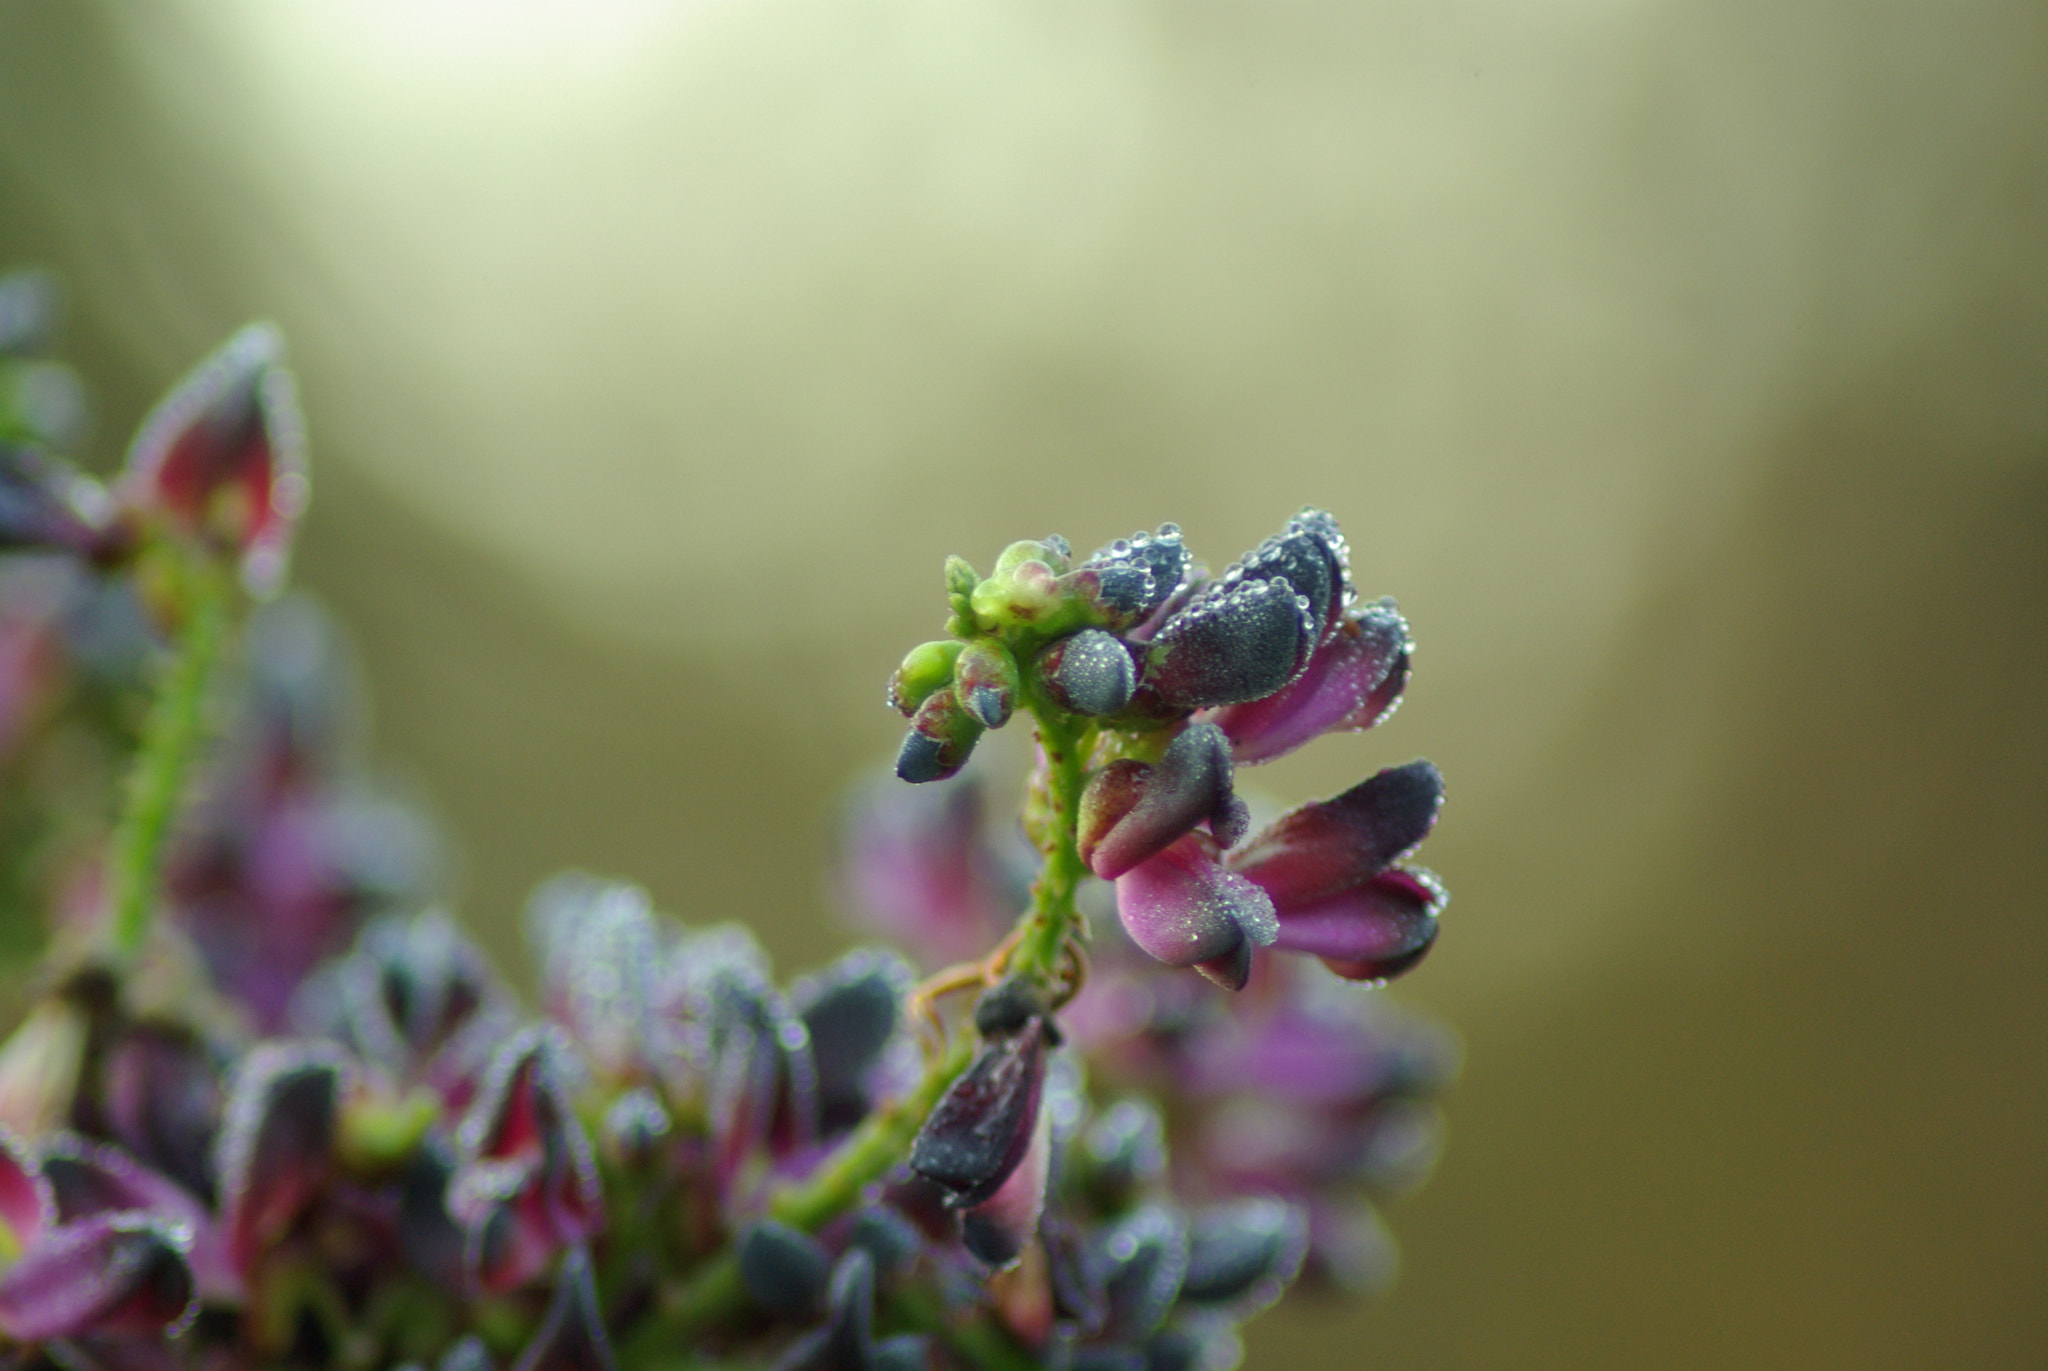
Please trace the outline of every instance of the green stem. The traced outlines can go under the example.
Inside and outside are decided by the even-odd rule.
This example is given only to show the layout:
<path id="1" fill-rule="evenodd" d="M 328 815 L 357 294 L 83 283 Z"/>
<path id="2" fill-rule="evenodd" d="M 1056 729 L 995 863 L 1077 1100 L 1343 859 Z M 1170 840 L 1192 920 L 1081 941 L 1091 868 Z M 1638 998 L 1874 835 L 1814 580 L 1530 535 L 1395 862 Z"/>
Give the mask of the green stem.
<path id="1" fill-rule="evenodd" d="M 217 569 L 200 564 L 185 579 L 185 613 L 145 723 L 113 839 L 110 869 L 111 949 L 117 960 L 132 961 L 145 943 L 159 898 L 161 862 L 168 832 L 193 761 L 203 740 L 205 695 L 227 639 L 233 600 L 233 582 Z"/>
<path id="2" fill-rule="evenodd" d="M 1093 727 L 1053 709 L 1032 706 L 1047 763 L 1046 791 L 1049 810 L 1040 826 L 1043 860 L 1010 969 L 1049 980 L 1057 974 L 1063 949 L 1080 922 L 1074 895 L 1086 870 L 1078 851 L 1076 828 Z M 812 1232 L 859 1204 L 866 1189 L 901 1162 L 936 1102 L 973 1059 L 977 1040 L 960 1031 L 941 1058 L 931 1064 L 913 1092 L 870 1115 L 825 1164 L 805 1180 L 775 1193 L 767 1208 L 776 1220 Z M 707 1332 L 737 1319 L 750 1303 L 735 1250 L 730 1243 L 664 1300 L 659 1315 L 635 1337 L 635 1345 L 688 1345 Z M 948 1330 L 949 1339 L 978 1341 L 960 1348 L 980 1365 L 998 1368 L 1026 1364 L 1009 1344 L 997 1341 L 995 1332 L 979 1328 Z"/>
<path id="3" fill-rule="evenodd" d="M 1041 833 L 1043 864 L 1032 890 L 1032 908 L 1010 967 L 1016 972 L 1050 978 L 1056 975 L 1061 954 L 1070 933 L 1081 923 L 1074 896 L 1086 869 L 1079 854 L 1076 834 L 1080 796 L 1086 779 L 1090 727 L 1053 709 L 1033 706 L 1039 740 L 1046 759 L 1046 793 L 1050 808 Z"/>
<path id="4" fill-rule="evenodd" d="M 959 1034 L 943 1057 L 929 1068 L 914 1091 L 870 1115 L 826 1163 L 805 1180 L 779 1192 L 770 1200 L 769 1211 L 773 1218 L 811 1232 L 860 1203 L 864 1190 L 907 1156 L 910 1143 L 943 1092 L 972 1060 L 974 1044 L 968 1035 Z M 746 1307 L 748 1296 L 740 1276 L 737 1253 L 728 1245 L 669 1299 L 659 1321 L 665 1336 L 687 1341 L 730 1319 Z"/>

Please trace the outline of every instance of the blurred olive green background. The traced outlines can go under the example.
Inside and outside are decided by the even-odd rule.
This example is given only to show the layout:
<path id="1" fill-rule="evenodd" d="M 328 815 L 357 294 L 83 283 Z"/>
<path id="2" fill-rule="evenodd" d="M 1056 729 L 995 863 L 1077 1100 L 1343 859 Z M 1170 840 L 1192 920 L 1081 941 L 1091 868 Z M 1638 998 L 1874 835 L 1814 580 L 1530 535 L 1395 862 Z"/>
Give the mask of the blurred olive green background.
<path id="1" fill-rule="evenodd" d="M 377 695 L 379 753 L 418 780 L 463 843 L 462 912 L 509 961 L 522 892 L 563 863 L 636 877 L 689 919 L 750 918 L 792 969 L 837 945 L 823 874 L 842 782 L 895 745 L 881 683 L 901 650 L 940 627 L 939 561 L 1058 529 L 1083 548 L 1169 517 L 1219 566 L 1311 500 L 1341 517 L 1365 593 L 1397 595 L 1422 644 L 1409 703 L 1383 731 L 1329 741 L 1255 778 L 1293 799 L 1420 754 L 1443 765 L 1451 802 L 1425 855 L 1455 893 L 1438 951 L 1397 993 L 1458 1023 L 1470 1053 L 1438 1176 L 1391 1216 L 1407 1253 L 1402 1285 L 1378 1308 L 1296 1307 L 1255 1327 L 1253 1367 L 2029 1367 L 2048 1354 L 2048 725 L 2048 14 L 2037 4 L 1438 2 L 1247 6 L 307 3 L 0 0 L 0 261 L 57 268 L 73 294 L 65 350 L 97 387 L 96 463 L 109 466 L 150 398 L 240 321 L 273 317 L 290 337 L 316 444 L 316 497 L 297 569 L 353 626 Z"/>

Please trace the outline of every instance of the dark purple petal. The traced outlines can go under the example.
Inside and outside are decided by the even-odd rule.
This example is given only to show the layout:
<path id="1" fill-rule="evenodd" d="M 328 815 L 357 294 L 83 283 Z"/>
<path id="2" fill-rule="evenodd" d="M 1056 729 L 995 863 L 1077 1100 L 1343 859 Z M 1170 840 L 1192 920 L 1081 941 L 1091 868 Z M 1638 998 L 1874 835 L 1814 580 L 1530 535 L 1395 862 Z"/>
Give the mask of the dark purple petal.
<path id="1" fill-rule="evenodd" d="M 1181 1289 L 1188 1265 L 1188 1235 L 1186 1223 L 1177 1212 L 1159 1204 L 1146 1204 L 1100 1232 L 1091 1255 L 1110 1308 L 1106 1332 L 1115 1339 L 1141 1339 L 1160 1327 Z"/>
<path id="2" fill-rule="evenodd" d="M 949 1203 L 960 1208 L 972 1207 L 989 1199 L 1021 1164 L 1031 1141 L 1040 1109 L 1046 1066 L 1047 1027 L 1044 1018 L 1034 1018 L 1026 1029 L 985 1044 L 967 1070 L 946 1090 L 916 1137 L 910 1160 L 912 1170 L 950 1191 Z"/>
<path id="3" fill-rule="evenodd" d="M 1308 1247 L 1309 1227 L 1305 1210 L 1272 1197 L 1253 1197 L 1213 1206 L 1196 1215 L 1190 1229 L 1189 1265 L 1179 1294 L 1182 1302 L 1225 1307 L 1235 1318 L 1245 1318 L 1273 1304 L 1299 1271 Z"/>
<path id="4" fill-rule="evenodd" d="M 1382 600 L 1361 610 L 1319 645 L 1301 676 L 1270 697 L 1221 708 L 1209 717 L 1229 736 L 1236 761 L 1249 764 L 1275 759 L 1328 732 L 1370 729 L 1391 711 L 1406 680 L 1410 643 L 1407 626 L 1390 601 Z"/>
<path id="5" fill-rule="evenodd" d="M 1439 913 L 1447 898 L 1433 875 L 1419 869 L 1390 868 L 1359 886 L 1312 904 L 1290 908 L 1281 915 L 1276 946 L 1321 957 L 1338 975 L 1350 980 L 1382 980 L 1405 972 L 1420 960 L 1435 940 Z"/>
<path id="6" fill-rule="evenodd" d="M 737 1244 L 737 1258 L 742 1281 L 756 1301 L 776 1316 L 794 1320 L 810 1317 L 822 1306 L 832 1267 L 831 1257 L 816 1238 L 787 1224 L 765 1218 L 749 1224 L 740 1233 Z"/>
<path id="7" fill-rule="evenodd" d="M 0 1127 L 0 1224 L 5 1224 L 5 1233 L 0 1235 L 7 1248 L 16 1251 L 26 1248 L 45 1230 L 58 1221 L 55 1200 L 49 1183 L 34 1160 L 10 1131 Z"/>
<path id="8" fill-rule="evenodd" d="M 817 1080 L 819 1127 L 826 1134 L 842 1131 L 858 1122 L 871 1107 L 875 1073 L 898 1030 L 902 1006 L 915 977 L 908 964 L 892 953 L 876 949 L 856 949 L 819 974 L 798 983 L 791 991 L 792 1005 L 807 1030 Z"/>
<path id="9" fill-rule="evenodd" d="M 571 1250 L 562 1261 L 550 1307 L 542 1323 L 513 1365 L 512 1371 L 617 1371 L 587 1256 L 580 1248 Z"/>
<path id="10" fill-rule="evenodd" d="M 1118 713 L 1129 702 L 1136 685 L 1136 668 L 1129 650 L 1115 636 L 1097 629 L 1086 629 L 1051 643 L 1041 651 L 1034 664 L 1038 689 L 1057 706 L 1070 712 L 1090 716 L 1104 716 Z"/>
<path id="11" fill-rule="evenodd" d="M 1142 621 L 1184 585 L 1193 567 L 1177 526 L 1167 522 L 1153 535 L 1141 531 L 1105 546 L 1062 581 L 1063 587 L 1072 588 L 1090 601 L 1106 624 L 1119 629 Z"/>
<path id="12" fill-rule="evenodd" d="M 226 1089 L 214 1051 L 195 1034 L 175 1027 L 131 1027 L 117 1033 L 104 1050 L 95 1105 L 98 1117 L 81 1119 L 81 1125 L 105 1132 L 138 1158 L 166 1174 L 197 1196 L 212 1198 L 215 1186 L 214 1153 Z"/>
<path id="13" fill-rule="evenodd" d="M 875 1371 L 872 1332 L 874 1293 L 874 1268 L 866 1252 L 855 1248 L 842 1256 L 834 1270 L 828 1295 L 829 1315 L 825 1326 L 796 1341 L 775 1365 L 775 1371 Z"/>
<path id="14" fill-rule="evenodd" d="M 413 917 L 385 916 L 365 926 L 349 956 L 331 964 L 293 1005 L 293 1018 L 303 1026 L 328 1033 L 351 1045 L 361 1057 L 405 1080 L 423 1080 L 444 1088 L 453 1076 L 475 1074 L 482 1066 L 485 1039 L 493 1047 L 511 1030 L 511 999 L 479 951 L 444 912 L 434 910 Z"/>
<path id="15" fill-rule="evenodd" d="M 1335 628 L 1349 592 L 1348 547 L 1332 515 L 1306 507 L 1284 530 L 1241 559 L 1238 565 L 1247 579 L 1283 578 L 1309 604 L 1319 640 Z"/>
<path id="16" fill-rule="evenodd" d="M 1014 1266 L 1035 1234 L 1043 1211 L 1052 1150 L 1052 1109 L 1040 1108 L 1028 1147 L 1021 1162 L 989 1199 L 963 1212 L 962 1235 L 967 1251 L 990 1268 L 1001 1270 Z"/>
<path id="17" fill-rule="evenodd" d="M 1262 947 L 1272 941 L 1277 930 L 1272 903 L 1264 892 L 1247 880 L 1216 865 L 1202 836 L 1194 833 L 1125 873 L 1116 882 L 1119 919 L 1134 941 L 1155 958 L 1174 966 L 1192 966 L 1234 956 L 1243 942 Z"/>
<path id="18" fill-rule="evenodd" d="M 1242 822 L 1243 810 L 1233 803 L 1233 770 L 1226 738 L 1213 724 L 1194 724 L 1172 740 L 1156 765 L 1143 772 L 1126 763 L 1112 764 L 1091 781 L 1082 798 L 1080 828 L 1081 855 L 1096 875 L 1113 880 L 1170 846 L 1204 820 L 1221 820 L 1226 829 Z"/>
<path id="19" fill-rule="evenodd" d="M 290 1229 L 333 1174 L 337 1113 L 347 1067 L 340 1054 L 322 1044 L 269 1043 L 255 1047 L 243 1061 L 231 1088 L 219 1143 L 219 1189 L 229 1257 L 234 1269 L 245 1278 L 255 1270 L 267 1249 Z"/>
<path id="20" fill-rule="evenodd" d="M 1242 580 L 1217 582 L 1159 627 L 1147 652 L 1141 691 L 1172 709 L 1193 709 L 1262 699 L 1286 686 L 1307 662 L 1320 635 L 1309 604 L 1284 579 Z"/>
<path id="21" fill-rule="evenodd" d="M 140 508 L 160 513 L 238 560 L 243 579 L 253 593 L 267 595 L 281 583 L 293 529 L 307 499 L 303 430 L 292 379 L 282 364 L 282 340 L 272 327 L 257 324 L 241 330 L 160 403 L 146 419 L 129 452 L 121 493 Z"/>
<path id="22" fill-rule="evenodd" d="M 173 1331 L 194 1309 L 192 1276 L 185 1260 L 186 1237 L 176 1228 L 150 1215 L 131 1212 L 103 1215 L 51 1229 L 0 1276 L 0 1330 L 25 1343 L 92 1334 L 162 1335 Z"/>
<path id="23" fill-rule="evenodd" d="M 1421 842 L 1435 822 L 1442 800 L 1442 777 L 1429 762 L 1419 761 L 1382 771 L 1330 800 L 1307 803 L 1281 817 L 1228 856 L 1231 868 L 1265 889 L 1280 912 L 1305 906 L 1357 886 Z"/>

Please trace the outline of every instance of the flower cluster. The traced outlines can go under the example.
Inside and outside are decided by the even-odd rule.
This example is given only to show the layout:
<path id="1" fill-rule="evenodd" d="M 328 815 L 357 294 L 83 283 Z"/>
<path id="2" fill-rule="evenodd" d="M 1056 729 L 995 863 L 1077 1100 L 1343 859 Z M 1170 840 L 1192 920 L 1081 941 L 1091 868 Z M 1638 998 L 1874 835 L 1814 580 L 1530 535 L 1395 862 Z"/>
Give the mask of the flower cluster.
<path id="1" fill-rule="evenodd" d="M 44 277 L 0 277 L 0 844 L 36 849 L 20 894 L 52 932 L 27 1017 L 0 1048 L 0 1357 L 114 1371 L 425 1367 L 456 1371 L 756 1366 L 784 1371 L 1225 1370 L 1239 1360 L 1238 1326 L 1300 1278 L 1365 1290 L 1383 1281 L 1390 1252 L 1373 1204 L 1418 1182 L 1435 1154 L 1435 1098 L 1456 1067 L 1445 1035 L 1384 1005 L 1372 984 L 1412 967 L 1433 941 L 1443 891 L 1406 857 L 1435 822 L 1442 786 L 1426 762 L 1392 768 L 1253 830 L 1234 769 L 1385 718 L 1408 680 L 1409 634 L 1390 601 L 1359 603 L 1336 521 L 1312 510 L 1212 579 L 1169 524 L 1076 561 L 1061 538 L 1013 544 L 984 579 L 957 557 L 946 566 L 949 638 L 914 649 L 889 686 L 910 727 L 887 790 L 854 806 L 844 863 L 852 901 L 921 960 L 866 946 L 785 982 L 743 926 L 684 924 L 634 884 L 571 873 L 543 884 L 524 911 L 540 992 L 530 1009 L 434 900 L 435 837 L 418 813 L 365 780 L 353 671 L 342 637 L 311 603 L 278 591 L 307 489 L 301 422 L 275 330 L 242 331 L 145 420 L 120 475 L 104 485 L 63 460 L 54 414 L 8 400 L 21 357 L 42 367 L 53 297 Z M 1037 734 L 1021 832 L 997 824 L 965 765 L 983 734 L 1022 718 Z M 119 764 L 120 785 L 92 787 L 49 759 L 68 718 Z"/>

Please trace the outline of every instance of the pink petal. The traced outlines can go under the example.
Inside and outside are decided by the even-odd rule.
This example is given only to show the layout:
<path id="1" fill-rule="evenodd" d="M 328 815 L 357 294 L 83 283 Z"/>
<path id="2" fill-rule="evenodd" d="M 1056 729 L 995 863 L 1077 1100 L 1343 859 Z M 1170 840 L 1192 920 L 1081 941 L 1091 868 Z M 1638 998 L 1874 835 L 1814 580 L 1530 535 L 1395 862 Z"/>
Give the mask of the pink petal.
<path id="1" fill-rule="evenodd" d="M 1193 966 L 1235 954 L 1241 941 L 1263 946 L 1272 941 L 1277 929 L 1272 901 L 1254 884 L 1216 864 L 1202 835 L 1191 834 L 1122 875 L 1116 883 L 1119 916 L 1127 932 L 1147 953 L 1172 966 Z"/>
<path id="2" fill-rule="evenodd" d="M 1289 910 L 1279 920 L 1278 947 L 1319 956 L 1339 975 L 1352 980 L 1379 980 L 1399 974 L 1418 962 L 1435 940 L 1439 912 L 1446 901 L 1442 888 L 1428 872 L 1395 868 L 1381 873 L 1366 883 L 1315 904 Z"/>

